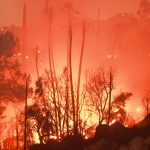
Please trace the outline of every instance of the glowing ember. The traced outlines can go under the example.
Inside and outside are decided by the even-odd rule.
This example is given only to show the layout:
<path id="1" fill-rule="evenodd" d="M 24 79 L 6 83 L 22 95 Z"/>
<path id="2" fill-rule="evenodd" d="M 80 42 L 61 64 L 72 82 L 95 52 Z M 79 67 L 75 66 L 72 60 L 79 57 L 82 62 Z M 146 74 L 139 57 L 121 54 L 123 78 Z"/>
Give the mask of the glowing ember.
<path id="1" fill-rule="evenodd" d="M 27 59 L 29 59 L 29 56 L 24 57 Z"/>
<path id="2" fill-rule="evenodd" d="M 4 23 L 8 25 L 13 24 L 24 24 L 19 27 L 14 25 L 9 27 L 0 27 L 0 34 L 9 31 L 15 32 L 16 54 L 12 53 L 13 60 L 18 59 L 26 73 L 30 74 L 32 78 L 29 87 L 27 82 L 19 80 L 20 72 L 16 69 L 16 76 L 11 72 L 13 79 L 17 77 L 16 82 L 8 80 L 8 85 L 3 86 L 6 78 L 5 74 L 0 76 L 2 85 L 0 93 L 2 96 L 1 100 L 7 105 L 4 115 L 7 117 L 4 119 L 6 126 L 4 131 L 5 137 L 12 136 L 17 136 L 16 126 L 18 121 L 24 127 L 24 119 L 27 113 L 27 119 L 33 119 L 35 124 L 32 129 L 38 133 L 33 133 L 35 142 L 39 143 L 39 135 L 42 134 L 46 137 L 58 140 L 65 135 L 72 134 L 76 124 L 80 124 L 77 127 L 85 137 L 87 139 L 86 133 L 91 126 L 106 123 L 110 119 L 110 125 L 121 118 L 126 124 L 128 118 L 126 116 L 128 108 L 121 98 L 122 101 L 116 101 L 115 106 L 118 108 L 108 107 L 114 102 L 114 98 L 121 89 L 135 94 L 138 99 L 145 88 L 149 88 L 150 78 L 149 80 L 150 72 L 148 68 L 150 64 L 149 58 L 150 54 L 149 50 L 150 30 L 149 14 L 137 14 L 138 11 L 144 10 L 138 6 L 140 1 L 130 2 L 116 2 L 115 9 L 110 7 L 114 2 L 110 0 L 109 7 L 104 0 L 103 2 L 94 0 L 93 3 L 80 1 L 72 0 L 68 10 L 68 5 L 65 0 L 56 5 L 54 1 L 51 2 L 51 7 L 55 9 L 50 20 L 50 15 L 48 10 L 42 13 L 44 2 L 41 0 L 37 1 L 36 6 L 34 1 L 26 1 L 23 11 L 23 20 L 21 21 L 17 11 L 21 12 L 23 1 L 18 4 L 16 0 L 12 6 L 8 1 L 3 1 L 4 7 L 0 4 L 0 10 L 3 10 L 0 14 L 0 25 Z M 87 68 L 95 70 L 101 66 L 108 68 L 117 68 L 115 82 L 117 83 L 112 83 L 112 79 L 111 75 L 106 73 L 107 78 L 105 78 L 105 73 L 94 78 L 89 91 L 90 94 L 87 97 L 87 90 L 85 84 L 84 72 Z M 142 105 L 132 103 L 131 108 L 133 112 L 133 116 L 138 120 L 143 116 L 144 109 Z M 14 91 L 17 89 L 17 82 L 22 83 L 18 88 L 23 87 L 21 92 L 14 92 L 12 98 L 10 92 L 7 93 L 6 101 L 3 95 L 5 88 Z M 25 99 L 25 95 L 27 104 L 34 107 L 29 114 L 24 111 Z M 85 49 L 83 56 L 83 62 L 81 71 L 78 67 L 81 61 L 80 57 L 81 49 Z M 83 17 L 87 18 L 83 30 L 81 24 Z M 40 49 L 35 57 L 34 49 L 37 44 Z M 7 101 L 7 98 L 15 101 L 14 106 Z M 67 71 L 65 78 L 62 71 L 65 66 Z M 104 84 L 100 81 L 95 80 L 99 77 L 104 79 Z M 97 13 L 100 6 L 102 9 L 102 15 Z M 30 9 L 30 16 L 27 16 L 26 8 Z M 70 26 L 68 29 L 68 16 L 71 18 Z M 13 96 L 19 96 L 19 103 Z M 0 42 L 0 49 L 2 44 L 7 45 L 5 42 Z M 87 101 L 93 101 L 87 107 Z M 19 113 L 19 118 L 17 123 L 16 117 Z M 9 9 L 9 14 L 6 18 L 6 14 Z M 74 6 L 79 7 L 79 12 Z M 95 90 L 95 95 L 90 91 Z M 95 18 L 96 14 L 98 14 L 99 18 Z M 101 86 L 93 86 L 94 83 Z M 23 136 L 22 130 L 20 131 L 21 136 Z M 84 35 L 86 40 L 83 43 Z M 119 110 L 122 114 L 117 114 Z M 145 15 L 144 19 L 140 18 Z M 71 12 L 67 16 L 66 13 Z M 3 60 L 2 62 L 2 70 L 3 68 Z M 81 73 L 81 77 L 77 76 Z M 23 95 L 23 100 L 20 100 Z M 66 111 L 68 115 L 66 118 Z M 8 8 L 6 9 L 6 3 Z M 117 87 L 118 83 L 120 87 Z M 35 101 L 35 107 L 33 104 Z M 126 106 L 126 112 L 124 110 Z M 113 118 L 109 118 L 111 115 Z M 124 13 L 120 12 L 127 11 Z"/>
<path id="3" fill-rule="evenodd" d="M 136 109 L 136 112 L 140 112 L 141 110 L 140 106 L 139 108 L 138 106 Z"/>

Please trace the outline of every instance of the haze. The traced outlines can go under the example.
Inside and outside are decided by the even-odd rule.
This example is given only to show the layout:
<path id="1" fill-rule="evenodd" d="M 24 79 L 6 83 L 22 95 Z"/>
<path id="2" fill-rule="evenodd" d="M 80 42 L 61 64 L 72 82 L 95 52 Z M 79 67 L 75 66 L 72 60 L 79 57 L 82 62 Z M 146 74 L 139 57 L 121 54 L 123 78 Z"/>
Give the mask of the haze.
<path id="1" fill-rule="evenodd" d="M 100 10 L 100 20 L 107 20 L 111 17 L 119 13 L 126 13 L 136 15 L 137 10 L 139 6 L 139 0 L 74 0 L 70 1 L 74 8 L 81 13 L 76 17 L 79 23 L 75 24 L 74 35 L 73 49 L 74 69 L 74 76 L 76 76 L 79 53 L 81 45 L 81 28 L 78 26 L 81 22 L 82 18 L 86 18 L 88 25 L 88 31 L 86 41 L 86 47 L 83 64 L 83 70 L 90 69 L 95 69 L 101 66 L 110 66 L 110 61 L 108 58 L 111 52 L 109 44 L 108 36 L 102 33 L 101 38 L 101 45 L 99 45 L 97 40 L 95 39 L 99 37 L 97 30 L 97 23 L 95 23 L 98 18 L 98 10 Z M 45 4 L 45 0 L 6 0 L 0 0 L 0 26 L 8 26 L 13 25 L 22 26 L 22 22 L 23 4 L 26 3 L 27 9 L 28 38 L 28 51 L 24 52 L 31 58 L 27 63 L 30 64 L 35 62 L 34 56 L 35 48 L 38 46 L 41 52 L 40 57 L 41 62 L 40 73 L 42 74 L 43 70 L 47 67 L 48 62 L 47 53 L 47 43 L 48 39 L 47 30 L 48 32 L 46 17 L 44 14 Z M 138 103 L 142 96 L 143 91 L 148 88 L 148 85 L 150 85 L 150 81 L 149 77 L 150 73 L 148 69 L 150 63 L 149 50 L 147 49 L 141 53 L 137 53 L 135 46 L 131 50 L 132 45 L 129 41 L 129 50 L 126 51 L 127 47 L 121 50 L 116 49 L 112 51 L 117 56 L 113 60 L 113 64 L 116 69 L 117 83 L 118 87 L 117 88 L 118 91 L 123 90 L 123 91 L 132 92 L 134 96 L 128 106 L 129 111 L 135 112 L 136 110 L 132 110 L 132 103 L 137 102 L 135 108 L 139 107 L 140 103 Z M 66 64 L 67 30 L 67 22 L 66 15 L 62 10 L 65 1 L 57 0 L 53 0 L 49 2 L 54 8 L 53 31 L 53 47 L 55 62 L 55 66 L 60 73 Z M 30 72 L 35 73 L 34 65 L 30 65 L 29 70 Z M 102 31 L 105 26 L 105 22 L 103 22 Z M 131 36 L 134 41 L 135 35 L 131 35 Z M 84 71 L 81 75 L 84 76 Z M 107 28 L 104 29 L 107 31 Z"/>

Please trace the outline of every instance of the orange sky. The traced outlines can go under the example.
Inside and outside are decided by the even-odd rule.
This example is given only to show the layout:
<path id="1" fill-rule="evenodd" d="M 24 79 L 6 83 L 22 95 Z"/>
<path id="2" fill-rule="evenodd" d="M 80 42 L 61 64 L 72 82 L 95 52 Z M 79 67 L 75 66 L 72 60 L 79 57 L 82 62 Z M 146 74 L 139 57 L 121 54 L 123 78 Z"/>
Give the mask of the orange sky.
<path id="1" fill-rule="evenodd" d="M 46 23 L 44 17 L 43 10 L 45 6 L 45 0 L 0 0 L 0 26 L 11 25 L 13 24 L 18 25 L 22 25 L 22 13 L 23 3 L 26 1 L 27 7 L 27 16 L 28 24 L 30 35 L 28 39 L 30 47 L 31 58 L 29 56 L 29 62 L 26 62 L 30 65 L 30 61 L 32 58 L 32 62 L 34 62 L 34 48 L 38 45 L 41 51 L 41 55 L 40 55 L 42 62 L 45 66 L 48 64 L 47 51 L 46 52 L 47 46 L 47 30 L 45 25 Z M 80 16 L 87 18 L 91 20 L 97 19 L 97 13 L 100 8 L 101 11 L 101 17 L 105 19 L 112 16 L 116 13 L 124 12 L 131 13 L 136 13 L 140 0 L 70 0 L 73 4 L 76 9 L 80 11 Z M 50 0 L 55 8 L 53 35 L 53 44 L 56 69 L 61 70 L 66 63 L 66 39 L 67 41 L 66 34 L 67 32 L 65 23 L 64 18 L 60 16 L 63 0 Z M 121 89 L 125 91 L 134 92 L 138 89 L 137 93 L 133 93 L 134 97 L 131 105 L 128 106 L 130 110 L 137 112 L 135 107 L 134 111 L 132 107 L 136 102 L 136 107 L 140 105 L 136 100 L 141 98 L 141 93 L 138 92 L 141 90 L 141 82 L 148 83 L 147 80 L 149 73 L 145 76 L 135 76 L 135 72 L 133 66 L 135 65 L 130 66 L 130 61 L 120 63 L 121 60 L 115 60 L 114 65 L 115 63 L 119 73 L 117 74 L 118 82 L 119 86 L 118 91 Z M 87 67 L 92 68 L 96 68 L 103 65 L 107 62 L 108 64 L 108 59 L 105 57 L 101 57 L 101 55 L 105 55 L 110 51 L 106 50 L 106 52 L 98 51 L 96 45 L 93 46 L 93 33 L 91 32 L 86 42 L 89 46 L 86 46 L 86 52 L 84 56 L 84 61 L 83 63 L 84 71 Z M 73 50 L 74 60 L 74 72 L 77 72 L 76 64 L 78 63 L 78 59 L 81 42 L 81 30 L 77 28 L 77 31 L 74 32 L 74 36 L 73 40 L 74 40 Z M 135 79 L 131 81 L 131 77 Z M 29 68 L 33 71 L 35 69 Z M 61 35 L 59 34 L 61 30 Z M 147 73 L 145 69 L 145 73 Z"/>
<path id="2" fill-rule="evenodd" d="M 102 15 L 105 18 L 113 15 L 117 12 L 130 12 L 135 13 L 136 11 L 140 0 L 70 0 L 74 5 L 81 13 L 83 15 L 86 17 L 93 18 L 97 17 L 97 12 L 100 7 Z M 10 25 L 15 24 L 19 25 L 23 22 L 21 21 L 22 17 L 22 11 L 23 3 L 26 2 L 28 7 L 28 18 L 30 23 L 34 23 L 36 21 L 41 17 L 42 9 L 44 8 L 46 0 L 0 0 L 0 25 Z M 67 0 L 50 0 L 51 3 L 55 3 L 54 4 L 57 8 L 62 2 Z"/>

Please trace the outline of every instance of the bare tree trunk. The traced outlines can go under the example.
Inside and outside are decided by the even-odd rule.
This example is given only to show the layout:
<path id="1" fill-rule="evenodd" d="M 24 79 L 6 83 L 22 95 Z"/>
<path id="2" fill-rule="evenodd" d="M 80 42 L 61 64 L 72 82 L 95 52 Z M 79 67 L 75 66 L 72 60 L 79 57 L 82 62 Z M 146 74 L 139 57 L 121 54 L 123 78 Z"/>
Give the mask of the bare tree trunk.
<path id="1" fill-rule="evenodd" d="M 79 120 L 80 116 L 79 115 L 79 105 L 80 101 L 79 103 L 80 95 L 80 83 L 81 77 L 82 63 L 84 50 L 85 42 L 85 23 L 83 19 L 82 32 L 82 43 L 81 50 L 80 59 L 79 66 L 78 77 L 77 92 L 77 101 L 76 116 L 76 127 L 77 129 L 76 129 L 78 133 L 78 128 Z"/>
<path id="2" fill-rule="evenodd" d="M 71 20 L 69 20 L 69 49 L 68 54 L 69 52 L 68 56 L 69 55 L 68 57 L 69 61 L 68 59 L 69 65 L 68 63 L 69 67 L 69 72 L 70 82 L 71 96 L 72 102 L 73 116 L 73 131 L 75 136 L 77 134 L 76 127 L 76 120 L 75 115 L 76 117 L 75 106 L 74 91 L 73 87 L 73 83 L 72 70 L 72 29 Z"/>
<path id="3" fill-rule="evenodd" d="M 69 88 L 68 89 L 68 84 L 67 82 L 66 89 L 66 122 L 67 134 L 68 137 L 69 133 L 69 101 L 68 103 L 69 96 L 68 92 Z"/>
<path id="4" fill-rule="evenodd" d="M 37 134 L 38 133 L 40 144 L 43 144 L 43 140 L 39 130 L 38 128 Z"/>
<path id="5" fill-rule="evenodd" d="M 49 36 L 48 41 L 48 45 L 49 59 L 49 63 L 50 73 L 51 81 L 53 92 L 53 98 L 55 109 L 54 108 L 55 114 L 55 121 L 56 135 L 58 138 L 58 124 L 57 115 L 57 111 L 56 96 L 56 92 L 54 84 L 53 70 L 52 67 L 52 60 L 53 56 L 52 58 L 51 45 L 51 30 L 52 16 L 52 9 L 51 7 L 49 14 L 48 13 L 49 21 L 49 31 L 48 38 Z"/>
<path id="6" fill-rule="evenodd" d="M 99 109 L 98 111 L 98 115 L 99 121 L 99 126 L 101 123 L 101 114 Z"/>
<path id="7" fill-rule="evenodd" d="M 65 97 L 66 101 L 66 110 L 67 116 L 66 121 L 67 135 L 68 137 L 69 133 L 69 83 L 70 79 L 69 72 L 69 54 L 70 40 L 70 35 L 69 26 L 68 27 L 68 34 L 67 39 L 68 37 L 67 41 L 68 39 L 67 44 L 67 67 L 64 73 L 65 73 L 66 81 L 66 99 Z M 68 24 L 69 25 L 69 21 Z"/>
<path id="8" fill-rule="evenodd" d="M 110 121 L 111 111 L 111 102 L 112 88 L 112 76 L 111 67 L 110 70 L 110 77 L 109 90 L 109 100 L 108 113 L 108 125 L 110 125 Z"/>
<path id="9" fill-rule="evenodd" d="M 147 98 L 147 116 L 149 113 L 149 100 Z"/>
<path id="10" fill-rule="evenodd" d="M 59 132 L 60 138 L 62 136 L 62 132 L 61 123 L 62 122 L 61 119 L 61 111 L 60 104 L 61 106 L 59 99 L 59 97 L 57 95 L 58 99 L 58 109 L 57 107 L 58 115 L 58 122 L 59 128 Z M 56 89 L 57 91 L 57 86 Z"/>
<path id="11" fill-rule="evenodd" d="M 52 84 L 54 84 L 54 88 L 56 88 L 56 91 L 55 89 L 57 96 L 58 104 L 57 108 L 58 118 L 59 129 L 60 137 L 62 136 L 62 132 L 61 121 L 62 123 L 61 119 L 61 115 L 60 100 L 59 96 L 58 83 L 56 73 L 55 68 L 53 55 L 53 51 L 51 49 L 51 59 L 52 63 L 51 61 L 52 65 L 53 75 L 53 79 L 54 83 Z"/>
<path id="12" fill-rule="evenodd" d="M 26 145 L 27 147 L 26 143 L 27 145 L 27 105 L 28 91 L 28 75 L 26 78 L 26 84 L 25 97 L 25 109 L 24 116 L 25 114 L 24 127 L 24 150 L 28 149 L 27 148 Z"/>
<path id="13" fill-rule="evenodd" d="M 67 137 L 69 134 L 69 79 L 68 72 L 68 68 L 67 66 L 64 70 L 64 74 L 65 86 L 65 108 L 66 118 L 65 123 L 66 123 Z M 67 65 L 68 67 L 68 63 L 67 61 Z"/>

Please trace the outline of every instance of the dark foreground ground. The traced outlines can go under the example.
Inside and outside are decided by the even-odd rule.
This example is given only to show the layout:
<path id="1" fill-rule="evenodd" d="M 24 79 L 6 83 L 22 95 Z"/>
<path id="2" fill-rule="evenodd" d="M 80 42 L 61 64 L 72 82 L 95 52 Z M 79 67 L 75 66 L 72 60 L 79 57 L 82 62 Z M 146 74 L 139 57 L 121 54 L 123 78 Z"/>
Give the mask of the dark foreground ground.
<path id="1" fill-rule="evenodd" d="M 96 132 L 94 137 L 95 138 L 86 140 L 84 139 L 80 136 L 72 136 L 68 137 L 59 143 L 55 141 L 51 141 L 47 144 L 39 145 L 41 144 L 36 144 L 31 146 L 30 150 L 150 150 L 150 115 L 148 115 L 145 119 L 135 126 L 131 128 L 127 128 L 118 122 L 116 122 L 109 127 L 106 125 L 101 125 L 96 128 Z"/>

